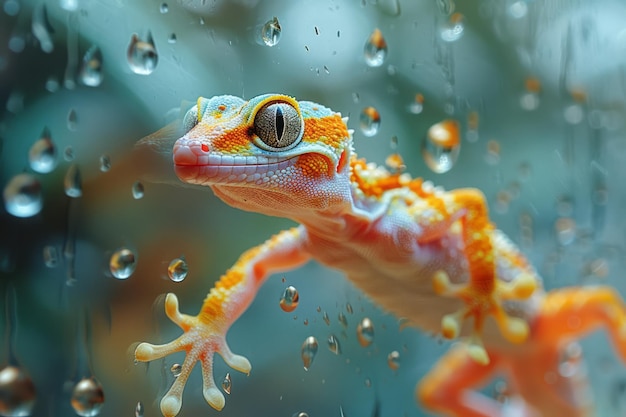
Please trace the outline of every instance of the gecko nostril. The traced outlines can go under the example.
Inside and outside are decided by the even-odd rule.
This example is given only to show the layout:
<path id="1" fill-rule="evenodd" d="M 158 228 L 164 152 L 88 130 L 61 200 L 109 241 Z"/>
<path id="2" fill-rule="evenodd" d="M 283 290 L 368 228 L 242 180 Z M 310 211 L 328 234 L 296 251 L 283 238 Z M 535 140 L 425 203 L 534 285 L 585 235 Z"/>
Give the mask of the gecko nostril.
<path id="1" fill-rule="evenodd" d="M 203 143 L 201 146 L 202 151 L 205 152 L 209 152 L 209 147 L 208 145 Z"/>

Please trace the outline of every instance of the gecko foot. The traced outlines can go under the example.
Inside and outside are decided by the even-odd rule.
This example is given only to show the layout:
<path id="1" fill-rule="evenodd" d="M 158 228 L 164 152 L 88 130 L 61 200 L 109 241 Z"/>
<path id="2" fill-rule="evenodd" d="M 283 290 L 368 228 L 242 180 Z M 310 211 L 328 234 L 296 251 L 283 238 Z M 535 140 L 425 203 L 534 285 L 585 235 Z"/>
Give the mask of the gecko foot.
<path id="1" fill-rule="evenodd" d="M 231 368 L 249 374 L 251 365 L 247 358 L 232 353 L 227 344 L 225 338 L 228 326 L 221 322 L 207 323 L 202 321 L 197 317 L 179 313 L 177 297 L 171 293 L 166 296 L 165 305 L 166 315 L 176 324 L 183 329 L 184 333 L 176 339 L 163 345 L 155 345 L 145 342 L 138 345 L 135 351 L 135 359 L 142 362 L 146 362 L 161 358 L 184 349 L 187 353 L 180 372 L 169 390 L 162 399 L 160 403 L 161 411 L 165 417 L 172 417 L 177 415 L 182 405 L 182 394 L 186 382 L 196 362 L 200 360 L 203 380 L 203 394 L 206 401 L 214 408 L 219 411 L 225 406 L 225 397 L 216 386 L 213 376 L 213 353 L 219 353 Z"/>
<path id="2" fill-rule="evenodd" d="M 464 307 L 454 313 L 445 315 L 442 319 L 442 337 L 452 339 L 458 337 L 464 320 L 470 317 L 474 317 L 474 328 L 468 344 L 468 352 L 471 358 L 477 362 L 483 364 L 489 363 L 489 358 L 483 345 L 481 335 L 485 318 L 489 315 L 493 316 L 504 337 L 512 343 L 521 343 L 528 337 L 529 327 L 525 320 L 510 316 L 504 311 L 502 304 L 504 300 L 521 300 L 526 299 L 532 295 L 536 288 L 536 282 L 530 274 L 522 274 L 511 282 L 495 281 L 493 291 L 486 291 L 475 284 L 451 284 L 448 274 L 443 271 L 437 271 L 433 277 L 433 286 L 435 293 L 442 296 L 459 298 L 465 303 Z"/>

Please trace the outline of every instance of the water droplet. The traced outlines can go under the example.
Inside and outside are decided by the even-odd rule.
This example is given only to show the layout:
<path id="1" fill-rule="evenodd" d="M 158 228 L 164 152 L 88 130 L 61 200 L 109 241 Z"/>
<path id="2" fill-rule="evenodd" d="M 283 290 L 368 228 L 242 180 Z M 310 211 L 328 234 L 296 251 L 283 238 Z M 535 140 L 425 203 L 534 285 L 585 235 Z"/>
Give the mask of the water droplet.
<path id="1" fill-rule="evenodd" d="M 381 121 L 380 115 L 376 108 L 370 106 L 363 109 L 360 115 L 360 129 L 364 135 L 370 137 L 376 135 L 379 129 Z"/>
<path id="2" fill-rule="evenodd" d="M 3 8 L 5 13 L 9 16 L 17 16 L 20 10 L 20 3 L 16 0 L 5 0 Z"/>
<path id="3" fill-rule="evenodd" d="M 56 247 L 51 245 L 50 245 L 43 247 L 43 254 L 44 264 L 49 268 L 54 268 L 59 265 L 58 264 L 58 252 Z"/>
<path id="4" fill-rule="evenodd" d="M 65 10 L 70 12 L 78 10 L 78 0 L 60 0 L 59 2 L 61 7 Z"/>
<path id="5" fill-rule="evenodd" d="M 36 400 L 36 393 L 34 385 L 29 376 L 19 367 L 9 365 L 0 370 L 0 415 L 10 417 L 27 416 L 31 415 L 31 412 Z"/>
<path id="6" fill-rule="evenodd" d="M 177 37 L 175 33 L 171 33 L 168 39 L 168 43 L 173 44 L 175 44 L 177 41 Z"/>
<path id="7" fill-rule="evenodd" d="M 411 113 L 416 114 L 420 114 L 423 110 L 424 97 L 421 93 L 417 93 L 414 97 L 414 99 L 408 106 L 408 111 Z"/>
<path id="8" fill-rule="evenodd" d="M 44 4 L 40 4 L 35 7 L 33 11 L 31 27 L 33 34 L 38 41 L 42 50 L 46 53 L 51 53 L 54 49 L 54 44 L 52 40 L 51 35 L 54 31 L 49 22 L 46 5 Z M 11 2 L 5 2 L 5 10 L 7 3 Z"/>
<path id="9" fill-rule="evenodd" d="M 141 75 L 148 75 L 152 73 L 156 67 L 158 62 L 158 55 L 151 33 L 148 33 L 147 40 L 144 41 L 139 38 L 137 34 L 133 34 L 127 52 L 127 61 L 131 70 L 135 73 Z"/>
<path id="10" fill-rule="evenodd" d="M 29 162 L 31 167 L 35 172 L 42 173 L 48 173 L 54 170 L 57 164 L 56 148 L 51 138 L 50 131 L 45 127 L 39 139 L 32 145 L 29 151 Z"/>
<path id="11" fill-rule="evenodd" d="M 170 371 L 172 374 L 174 378 L 178 378 L 180 375 L 182 371 L 182 365 L 177 363 L 176 363 L 171 366 Z"/>
<path id="12" fill-rule="evenodd" d="M 42 208 L 42 197 L 41 186 L 39 182 L 33 175 L 27 174 L 18 174 L 11 179 L 4 188 L 3 197 L 6 211 L 10 214 L 17 217 L 30 217 L 39 213 Z"/>
<path id="13" fill-rule="evenodd" d="M 572 243 L 575 239 L 576 235 L 576 225 L 573 219 L 568 217 L 562 217 L 556 220 L 555 229 L 557 240 L 561 245 L 568 245 Z"/>
<path id="14" fill-rule="evenodd" d="M 353 314 L 353 308 L 351 304 L 352 303 L 346 303 L 346 310 L 349 314 Z"/>
<path id="15" fill-rule="evenodd" d="M 580 374 L 580 370 L 582 359 L 582 349 L 580 345 L 576 342 L 570 342 L 563 351 L 559 363 L 559 373 L 562 377 L 569 378 L 573 377 Z"/>
<path id="16" fill-rule="evenodd" d="M 222 387 L 223 391 L 227 394 L 231 394 L 232 383 L 230 373 L 226 373 L 226 374 L 222 382 Z"/>
<path id="17" fill-rule="evenodd" d="M 348 326 L 347 318 L 346 317 L 343 313 L 344 312 L 339 312 L 338 315 L 338 320 L 341 325 L 345 328 Z"/>
<path id="18" fill-rule="evenodd" d="M 455 9 L 455 2 L 452 0 L 436 0 L 436 4 L 438 9 L 440 13 L 446 16 L 448 16 L 452 14 Z"/>
<path id="19" fill-rule="evenodd" d="M 430 127 L 423 142 L 422 149 L 422 156 L 427 166 L 435 173 L 444 173 L 450 170 L 457 161 L 460 149 L 460 138 L 459 125 L 457 121 L 448 119 L 434 125 Z"/>
<path id="20" fill-rule="evenodd" d="M 168 4 L 166 3 L 162 3 L 160 6 L 160 13 L 164 14 L 168 13 L 169 9 Z"/>
<path id="21" fill-rule="evenodd" d="M 323 319 L 327 326 L 328 325 L 329 327 L 330 323 L 330 319 L 326 311 L 324 311 L 323 315 Z"/>
<path id="22" fill-rule="evenodd" d="M 508 13 L 512 18 L 516 19 L 520 19 L 526 16 L 527 15 L 528 7 L 526 1 L 527 0 L 519 0 L 521 1 L 516 1 L 511 4 L 508 8 Z"/>
<path id="23" fill-rule="evenodd" d="M 93 377 L 81 379 L 74 387 L 71 399 L 71 404 L 74 410 L 79 416 L 86 417 L 92 417 L 99 414 L 104 403 L 104 393 L 101 384 Z"/>
<path id="24" fill-rule="evenodd" d="M 282 296 L 281 296 L 279 304 L 282 310 L 286 312 L 290 312 L 294 311 L 297 307 L 299 302 L 299 294 L 296 288 L 292 286 L 288 286 L 284 291 Z"/>
<path id="25" fill-rule="evenodd" d="M 109 171 L 111 167 L 111 163 L 110 158 L 108 155 L 102 155 L 99 160 L 100 162 L 100 171 L 103 172 L 107 172 Z"/>
<path id="26" fill-rule="evenodd" d="M 76 111 L 74 109 L 70 109 L 68 113 L 67 122 L 67 126 L 68 130 L 72 131 L 76 131 L 78 122 L 78 119 Z"/>
<path id="27" fill-rule="evenodd" d="M 530 77 L 525 80 L 525 92 L 521 95 L 520 100 L 520 105 L 524 110 L 531 111 L 537 109 L 540 103 L 539 94 L 541 90 L 541 83 L 538 79 L 533 77 Z"/>
<path id="28" fill-rule="evenodd" d="M 268 21 L 262 26 L 260 35 L 262 42 L 266 45 L 270 47 L 277 45 L 280 40 L 281 34 L 281 27 L 277 17 L 272 17 L 274 18 Z"/>
<path id="29" fill-rule="evenodd" d="M 440 29 L 440 35 L 443 41 L 448 42 L 454 42 L 458 40 L 463 36 L 465 25 L 464 20 L 464 16 L 459 13 L 455 13 L 450 16 L 449 20 L 444 23 Z"/>
<path id="30" fill-rule="evenodd" d="M 138 181 L 133 184 L 132 189 L 132 194 L 134 199 L 140 199 L 144 197 L 144 187 L 142 183 Z"/>
<path id="31" fill-rule="evenodd" d="M 359 342 L 363 347 L 367 347 L 373 342 L 374 338 L 374 326 L 371 320 L 366 317 L 361 320 L 357 327 L 357 337 Z"/>
<path id="32" fill-rule="evenodd" d="M 396 172 L 400 172 L 406 169 L 406 164 L 405 166 L 404 161 L 400 154 L 396 153 L 390 155 L 385 159 L 385 163 L 387 167 L 389 167 L 392 171 Z"/>
<path id="33" fill-rule="evenodd" d="M 168 275 L 170 279 L 174 282 L 179 282 L 183 281 L 186 277 L 188 272 L 188 265 L 183 255 L 179 258 L 173 259 L 168 266 Z"/>
<path id="34" fill-rule="evenodd" d="M 74 157 L 74 152 L 72 147 L 71 146 L 67 146 L 64 151 L 64 160 L 68 161 L 73 161 Z"/>
<path id="35" fill-rule="evenodd" d="M 501 150 L 500 147 L 500 143 L 496 140 L 489 140 L 486 145 L 486 149 L 485 160 L 488 164 L 493 165 L 497 165 L 500 161 L 500 154 Z"/>
<path id="36" fill-rule="evenodd" d="M 64 184 L 65 194 L 70 197 L 75 198 L 82 196 L 82 181 L 80 171 L 77 164 L 72 164 L 68 169 L 64 178 Z"/>
<path id="37" fill-rule="evenodd" d="M 59 82 L 57 78 L 53 76 L 50 76 L 47 80 L 45 86 L 46 90 L 50 92 L 54 92 L 58 91 L 59 87 Z"/>
<path id="38" fill-rule="evenodd" d="M 331 334 L 328 338 L 327 343 L 328 341 L 328 346 L 330 351 L 338 356 L 341 352 L 340 345 L 338 340 L 335 335 Z"/>
<path id="39" fill-rule="evenodd" d="M 388 49 L 387 48 L 387 44 L 381 32 L 377 27 L 372 33 L 368 39 L 364 46 L 364 56 L 366 64 L 371 67 L 377 67 L 381 66 L 384 62 L 386 58 Z"/>
<path id="40" fill-rule="evenodd" d="M 582 122 L 584 118 L 584 113 L 583 109 L 581 105 L 576 103 L 569 106 L 565 108 L 563 112 L 566 122 L 573 125 L 578 124 Z"/>
<path id="41" fill-rule="evenodd" d="M 317 353 L 318 349 L 318 342 L 316 338 L 312 336 L 308 336 L 305 340 L 302 346 L 301 351 L 301 358 L 303 363 L 304 369 L 308 371 Z"/>
<path id="42" fill-rule="evenodd" d="M 305 412 L 297 412 L 292 415 L 292 417 L 309 417 L 309 415 Z"/>
<path id="43" fill-rule="evenodd" d="M 127 279 L 132 275 L 136 267 L 136 256 L 134 252 L 127 248 L 123 247 L 118 249 L 111 255 L 109 263 L 109 270 L 114 277 L 118 279 Z"/>
<path id="44" fill-rule="evenodd" d="M 605 278 L 609 275 L 610 269 L 609 264 L 607 260 L 603 258 L 597 258 L 587 263 L 584 267 L 584 272 L 586 276 L 594 278 L 601 278 L 599 279 Z"/>
<path id="45" fill-rule="evenodd" d="M 83 58 L 79 72 L 79 79 L 85 86 L 96 87 L 102 83 L 103 77 L 103 72 L 102 68 L 103 62 L 102 54 L 100 48 L 93 44 L 86 52 Z"/>
<path id="46" fill-rule="evenodd" d="M 400 355 L 398 351 L 393 351 L 387 356 L 387 361 L 389 368 L 395 371 L 399 369 L 400 365 Z"/>
<path id="47" fill-rule="evenodd" d="M 141 401 L 139 401 L 136 406 L 135 411 L 135 417 L 144 417 L 144 407 Z"/>

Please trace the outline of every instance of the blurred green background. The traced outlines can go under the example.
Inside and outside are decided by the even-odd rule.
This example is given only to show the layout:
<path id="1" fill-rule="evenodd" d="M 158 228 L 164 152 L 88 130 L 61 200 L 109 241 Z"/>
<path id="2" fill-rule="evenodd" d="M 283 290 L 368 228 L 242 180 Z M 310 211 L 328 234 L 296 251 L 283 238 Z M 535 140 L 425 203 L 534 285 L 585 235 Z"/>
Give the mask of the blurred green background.
<path id="1" fill-rule="evenodd" d="M 142 402 L 146 416 L 159 416 L 158 400 L 173 379 L 170 368 L 182 355 L 135 367 L 129 347 L 137 341 L 164 342 L 180 333 L 164 316 L 161 293 L 177 292 L 184 312 L 195 314 L 211 284 L 245 251 L 291 223 L 229 208 L 205 189 L 182 187 L 173 178 L 168 156 L 129 161 L 134 142 L 178 118 L 197 97 L 230 94 L 249 98 L 261 93 L 278 92 L 317 102 L 349 116 L 358 154 L 381 165 L 392 152 L 401 153 L 409 172 L 448 188 L 476 186 L 487 194 L 494 221 L 526 252 L 544 278 L 546 288 L 575 284 L 609 283 L 624 293 L 624 248 L 626 233 L 626 109 L 626 5 L 619 1 L 505 0 L 335 0 L 296 1 L 222 0 L 135 1 L 127 0 L 2 0 L 0 12 L 0 183 L 4 189 L 14 176 L 27 171 L 41 183 L 43 207 L 37 215 L 21 219 L 0 208 L 0 305 L 15 305 L 14 338 L 3 321 L 0 363 L 8 361 L 8 344 L 13 341 L 19 364 L 30 373 L 38 393 L 33 415 L 73 416 L 70 400 L 73 384 L 92 373 L 102 384 L 106 398 L 100 416 L 133 415 L 137 402 Z M 399 320 L 377 309 L 338 273 L 311 262 L 307 267 L 270 279 L 246 314 L 234 325 L 227 338 L 233 350 L 250 358 L 254 369 L 249 377 L 232 371 L 232 391 L 221 414 L 210 408 L 202 399 L 200 373 L 196 370 L 187 385 L 181 416 L 291 415 L 301 411 L 313 416 L 426 416 L 414 400 L 414 385 L 449 346 L 410 327 L 400 331 Z M 601 332 L 583 341 L 596 407 L 601 417 L 626 413 L 626 373 Z M 448 117 L 461 122 L 463 137 L 459 159 L 449 172 L 437 175 L 423 161 L 421 147 L 428 127 Z M 32 171 L 28 152 L 47 126 L 57 150 L 57 167 L 46 175 Z M 156 65 L 150 74 L 133 73 L 126 53 L 134 33 L 145 41 L 151 33 L 156 55 L 146 58 Z M 137 269 L 128 280 L 115 280 L 107 270 L 110 254 L 122 245 L 137 251 Z M 382 66 L 370 67 L 364 57 L 364 45 L 376 27 L 380 29 L 389 49 Z M 382 120 L 377 134 L 369 138 L 358 128 L 361 111 L 370 105 L 377 109 Z M 355 341 L 356 324 L 369 316 L 377 329 L 375 343 L 364 349 Z M 311 334 L 321 343 L 312 368 L 306 373 L 301 364 L 300 345 Z M 82 197 L 70 198 L 64 192 L 64 176 L 73 163 L 81 171 Z M 190 268 L 187 278 L 178 284 L 166 278 L 168 262 L 184 254 Z M 301 303 L 293 313 L 284 313 L 277 303 L 286 285 L 299 289 Z M 259 37 L 264 24 L 276 17 L 282 30 L 277 44 L 270 47 Z M 95 62 L 85 76 L 84 56 L 96 46 L 101 52 L 101 72 Z M 47 246 L 57 251 L 57 266 L 47 267 L 42 253 Z M 400 368 L 395 372 L 386 365 L 388 353 L 400 352 Z M 332 333 L 340 341 L 341 355 L 330 353 L 326 341 Z M 220 381 L 229 370 L 218 357 L 214 376 Z M 145 188 L 144 198 L 134 199 L 131 189 L 140 180 Z M 110 157 L 110 170 L 102 172 L 100 157 Z M 347 327 L 337 319 L 344 313 Z M 65 285 L 71 274 L 75 285 Z"/>

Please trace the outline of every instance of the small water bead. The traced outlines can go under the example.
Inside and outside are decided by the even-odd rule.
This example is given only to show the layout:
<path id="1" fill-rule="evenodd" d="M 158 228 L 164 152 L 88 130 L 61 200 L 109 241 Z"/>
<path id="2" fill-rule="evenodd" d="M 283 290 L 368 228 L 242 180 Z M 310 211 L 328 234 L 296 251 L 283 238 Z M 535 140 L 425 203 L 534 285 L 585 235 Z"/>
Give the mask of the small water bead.
<path id="1" fill-rule="evenodd" d="M 57 164 L 57 160 L 56 147 L 52 141 L 50 132 L 48 128 L 44 128 L 39 138 L 31 147 L 29 151 L 29 163 L 33 171 L 40 173 L 48 173 L 54 170 Z"/>
<path id="2" fill-rule="evenodd" d="M 67 126 L 68 130 L 72 131 L 76 131 L 78 126 L 78 117 L 77 113 L 74 109 L 70 109 L 68 113 L 67 120 Z"/>
<path id="3" fill-rule="evenodd" d="M 141 75 L 150 75 L 155 69 L 158 62 L 158 54 L 151 33 L 149 32 L 146 40 L 144 41 L 139 38 L 137 34 L 133 34 L 127 52 L 127 61 L 131 70 L 135 73 Z"/>
<path id="4" fill-rule="evenodd" d="M 144 417 L 144 407 L 142 402 L 140 401 L 138 401 L 136 406 L 135 409 L 135 417 Z"/>
<path id="5" fill-rule="evenodd" d="M 102 67 L 103 65 L 103 60 L 102 53 L 99 47 L 93 44 L 86 52 L 83 58 L 79 72 L 79 79 L 85 86 L 96 87 L 102 83 L 104 76 Z"/>
<path id="6" fill-rule="evenodd" d="M 385 60 L 388 52 L 387 44 L 380 30 L 377 27 L 370 36 L 364 46 L 364 58 L 367 65 L 371 67 L 381 67 Z"/>
<path id="7" fill-rule="evenodd" d="M 281 27 L 277 17 L 274 16 L 271 20 L 267 21 L 261 28 L 260 37 L 263 43 L 267 46 L 272 47 L 278 44 L 280 40 L 281 36 Z"/>
<path id="8" fill-rule="evenodd" d="M 168 266 L 168 275 L 170 279 L 174 282 L 179 282 L 183 281 L 186 277 L 188 273 L 188 265 L 183 255 L 179 258 L 173 259 Z"/>
<path id="9" fill-rule="evenodd" d="M 357 336 L 358 340 L 362 347 L 367 347 L 373 342 L 374 338 L 374 327 L 373 323 L 369 318 L 365 317 L 360 322 L 357 327 Z"/>
<path id="10" fill-rule="evenodd" d="M 230 373 L 226 373 L 221 385 L 223 390 L 226 394 L 231 394 L 232 384 Z"/>
<path id="11" fill-rule="evenodd" d="M 326 324 L 327 325 L 329 326 L 330 324 L 330 319 L 326 311 L 324 311 L 323 316 L 323 320 Z"/>
<path id="12" fill-rule="evenodd" d="M 362 132 L 365 136 L 371 137 L 377 134 L 381 123 L 381 118 L 379 113 L 376 108 L 370 106 L 363 109 L 360 115 L 359 121 L 360 123 L 360 128 Z"/>
<path id="13" fill-rule="evenodd" d="M 448 21 L 444 23 L 440 29 L 440 35 L 443 41 L 448 42 L 454 42 L 458 40 L 463 36 L 465 27 L 464 16 L 459 13 L 455 13 L 450 16 Z"/>
<path id="14" fill-rule="evenodd" d="M 100 165 L 99 167 L 101 172 L 108 172 L 111 168 L 111 164 L 110 157 L 107 155 L 101 155 L 99 159 Z"/>
<path id="15" fill-rule="evenodd" d="M 299 294 L 296 288 L 292 286 L 288 286 L 284 291 L 282 296 L 281 296 L 279 304 L 282 310 L 286 312 L 290 312 L 294 311 L 297 307 L 299 302 Z"/>
<path id="16" fill-rule="evenodd" d="M 486 148 L 485 161 L 490 165 L 497 165 L 500 161 L 500 154 L 501 150 L 500 143 L 495 140 L 489 140 L 487 143 Z"/>
<path id="17" fill-rule="evenodd" d="M 576 234 L 576 225 L 575 221 L 571 218 L 567 217 L 562 217 L 556 220 L 555 226 L 555 230 L 558 243 L 565 246 L 571 244 L 575 240 Z"/>
<path id="18" fill-rule="evenodd" d="M 309 415 L 305 412 L 297 412 L 292 415 L 292 417 L 309 417 Z"/>
<path id="19" fill-rule="evenodd" d="M 168 43 L 173 44 L 175 44 L 177 41 L 177 37 L 175 33 L 171 33 L 168 39 Z"/>
<path id="20" fill-rule="evenodd" d="M 59 87 L 59 82 L 57 78 L 53 76 L 50 76 L 46 81 L 45 85 L 45 89 L 50 92 L 54 92 L 58 91 Z"/>
<path id="21" fill-rule="evenodd" d="M 533 77 L 530 77 L 525 80 L 525 92 L 521 95 L 520 100 L 520 105 L 524 110 L 531 111 L 536 109 L 539 107 L 540 101 L 539 94 L 541 90 L 541 83 L 538 79 Z"/>
<path id="22" fill-rule="evenodd" d="M 68 169 L 65 175 L 64 180 L 64 189 L 66 195 L 73 198 L 77 198 L 82 196 L 82 183 L 81 174 L 77 164 L 72 164 Z"/>
<path id="23" fill-rule="evenodd" d="M 176 378 L 180 375 L 182 371 L 182 367 L 180 364 L 176 363 L 171 366 L 170 370 L 173 376 Z"/>
<path id="24" fill-rule="evenodd" d="M 566 107 L 563 112 L 564 118 L 566 122 L 573 125 L 581 123 L 584 119 L 584 111 L 581 105 L 576 103 Z"/>
<path id="25" fill-rule="evenodd" d="M 92 417 L 99 414 L 104 403 L 104 393 L 101 384 L 93 377 L 81 379 L 76 385 L 73 390 L 71 400 L 71 404 L 74 410 L 79 416 L 86 417 Z"/>
<path id="26" fill-rule="evenodd" d="M 424 97 L 421 93 L 417 93 L 414 97 L 414 99 L 408 106 L 408 111 L 413 114 L 420 114 L 423 110 Z"/>
<path id="27" fill-rule="evenodd" d="M 33 34 L 38 41 L 43 52 L 50 53 L 54 50 L 54 44 L 51 36 L 54 31 L 49 21 L 46 5 L 42 3 L 35 7 L 33 11 L 31 27 Z M 5 8 L 8 3 L 12 3 L 9 1 L 5 3 Z"/>
<path id="28" fill-rule="evenodd" d="M 400 365 L 400 355 L 398 351 L 393 351 L 388 355 L 387 359 L 387 363 L 390 369 L 394 370 L 392 371 L 396 371 L 399 369 Z"/>
<path id="29" fill-rule="evenodd" d="M 351 304 L 352 303 L 346 303 L 346 310 L 349 314 L 353 314 L 353 308 Z"/>
<path id="30" fill-rule="evenodd" d="M 27 174 L 18 174 L 11 179 L 4 188 L 3 195 L 4 203 L 6 211 L 13 216 L 25 218 L 33 216 L 37 214 L 41 211 L 43 205 L 42 198 L 42 192 L 40 183 L 33 175 Z"/>
<path id="31" fill-rule="evenodd" d="M 422 144 L 422 156 L 427 166 L 435 173 L 444 173 L 452 169 L 458 158 L 460 150 L 460 128 L 458 122 L 454 120 L 449 119 L 438 123 L 430 127 Z"/>
<path id="32" fill-rule="evenodd" d="M 8 417 L 13 417 L 30 416 L 36 400 L 36 393 L 34 385 L 29 376 L 19 367 L 9 365 L 0 370 L 0 415 Z"/>
<path id="33" fill-rule="evenodd" d="M 305 370 L 308 371 L 317 353 L 318 349 L 318 342 L 316 338 L 312 336 L 308 336 L 305 340 L 302 345 L 301 350 L 301 357 L 303 364 Z"/>
<path id="34" fill-rule="evenodd" d="M 64 150 L 63 157 L 64 155 L 64 160 L 69 162 L 74 160 L 74 151 L 72 147 L 71 146 L 67 146 Z"/>
<path id="35" fill-rule="evenodd" d="M 168 4 L 166 3 L 162 3 L 160 6 L 160 12 L 161 14 L 165 14 L 168 13 L 169 9 Z"/>
<path id="36" fill-rule="evenodd" d="M 121 279 L 127 279 L 133 274 L 136 268 L 136 256 L 134 252 L 127 248 L 123 247 L 118 249 L 111 255 L 109 263 L 109 269 L 114 278 Z"/>
<path id="37" fill-rule="evenodd" d="M 328 346 L 330 351 L 336 355 L 339 355 L 341 352 L 341 350 L 339 342 L 336 336 L 332 334 L 328 337 L 327 343 L 328 341 Z"/>
<path id="38" fill-rule="evenodd" d="M 58 252 L 56 246 L 48 245 L 43 248 L 43 254 L 44 264 L 49 268 L 54 268 L 58 266 Z"/>
<path id="39" fill-rule="evenodd" d="M 344 312 L 339 312 L 338 315 L 338 320 L 341 325 L 345 328 L 348 326 L 347 318 L 346 317 L 343 313 Z"/>
<path id="40" fill-rule="evenodd" d="M 385 160 L 385 165 L 395 172 L 401 172 L 406 169 L 406 164 L 405 166 L 404 161 L 400 154 L 395 153 L 388 156 Z"/>
<path id="41" fill-rule="evenodd" d="M 138 181 L 133 184 L 132 189 L 132 194 L 134 199 L 140 199 L 144 197 L 144 187 L 142 183 Z"/>

